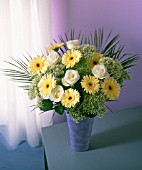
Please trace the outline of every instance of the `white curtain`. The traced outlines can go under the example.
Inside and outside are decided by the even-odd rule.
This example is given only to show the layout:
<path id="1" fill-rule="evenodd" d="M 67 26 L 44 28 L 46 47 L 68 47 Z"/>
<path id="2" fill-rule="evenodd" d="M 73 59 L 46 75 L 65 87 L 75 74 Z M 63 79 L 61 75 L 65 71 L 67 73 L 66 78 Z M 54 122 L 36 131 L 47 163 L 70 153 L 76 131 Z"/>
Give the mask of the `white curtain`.
<path id="1" fill-rule="evenodd" d="M 4 68 L 9 67 L 2 60 L 9 60 L 9 56 L 18 57 L 23 57 L 22 54 L 27 54 L 27 51 L 31 56 L 35 56 L 37 54 L 45 53 L 45 48 L 49 45 L 51 38 L 51 23 L 50 0 L 0 0 L 0 68 Z M 34 147 L 39 145 L 41 140 L 41 127 L 46 126 L 52 124 L 51 120 L 53 112 L 49 112 L 41 114 L 39 114 L 39 111 L 35 111 L 31 112 L 32 109 L 28 106 L 33 105 L 33 101 L 28 100 L 28 96 L 23 89 L 17 87 L 17 84 L 0 75 L 0 133 L 2 133 L 8 143 L 10 147 L 16 147 L 21 141 L 26 140 L 30 145 Z"/>

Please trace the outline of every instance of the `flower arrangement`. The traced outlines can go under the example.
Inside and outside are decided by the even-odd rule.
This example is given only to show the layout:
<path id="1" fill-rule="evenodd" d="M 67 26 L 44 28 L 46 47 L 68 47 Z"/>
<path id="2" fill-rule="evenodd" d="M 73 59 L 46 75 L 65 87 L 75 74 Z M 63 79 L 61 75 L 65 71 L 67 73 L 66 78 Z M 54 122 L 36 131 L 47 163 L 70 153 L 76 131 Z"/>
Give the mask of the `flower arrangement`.
<path id="1" fill-rule="evenodd" d="M 34 109 L 38 108 L 43 112 L 54 109 L 58 114 L 63 114 L 65 109 L 71 115 L 73 120 L 77 122 L 77 121 L 85 119 L 87 117 L 92 117 L 96 116 L 101 117 L 105 114 L 107 106 L 107 102 L 116 100 L 119 96 L 125 80 L 130 80 L 130 76 L 127 69 L 133 66 L 138 59 L 138 55 L 131 55 L 123 53 L 124 46 L 118 46 L 119 34 L 111 38 L 111 33 L 104 37 L 104 33 L 103 29 L 99 29 L 94 32 L 94 34 L 90 34 L 88 37 L 84 37 L 80 32 L 76 37 L 73 30 L 71 30 L 70 35 L 65 34 L 64 38 L 61 34 L 59 37 L 59 44 L 55 40 L 55 44 L 47 47 L 47 58 L 44 55 L 33 58 L 31 56 L 25 57 L 26 61 L 19 59 L 12 58 L 14 64 L 10 62 L 5 61 L 15 67 L 19 70 L 11 69 L 3 69 L 4 73 L 8 76 L 12 77 L 16 81 L 28 82 L 28 85 L 22 86 L 28 91 L 28 95 L 30 99 L 37 99 L 37 103 Z"/>

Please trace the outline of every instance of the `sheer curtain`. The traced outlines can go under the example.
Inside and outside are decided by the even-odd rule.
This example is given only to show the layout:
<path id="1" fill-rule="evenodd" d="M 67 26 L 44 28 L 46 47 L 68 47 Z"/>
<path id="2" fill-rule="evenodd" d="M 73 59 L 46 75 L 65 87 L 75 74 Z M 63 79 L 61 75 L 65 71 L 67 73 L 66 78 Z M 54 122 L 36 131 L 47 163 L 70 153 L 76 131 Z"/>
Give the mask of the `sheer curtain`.
<path id="1" fill-rule="evenodd" d="M 23 52 L 26 56 L 27 52 L 33 56 L 40 54 L 45 52 L 45 48 L 49 45 L 51 38 L 51 29 L 50 0 L 0 0 L 0 68 L 6 68 L 7 66 L 2 60 L 9 60 L 9 56 L 18 57 L 22 57 Z M 23 89 L 17 87 L 17 84 L 0 75 L 1 82 L 0 85 L 0 131 L 8 142 L 9 146 L 14 147 L 18 145 L 21 141 L 26 140 L 30 145 L 34 147 L 39 145 L 41 140 L 41 127 L 46 126 L 52 124 L 51 120 L 53 112 L 49 112 L 41 114 L 39 114 L 39 111 L 35 111 L 31 112 L 31 108 L 29 106 L 33 104 L 33 101 L 30 101 L 26 93 Z"/>

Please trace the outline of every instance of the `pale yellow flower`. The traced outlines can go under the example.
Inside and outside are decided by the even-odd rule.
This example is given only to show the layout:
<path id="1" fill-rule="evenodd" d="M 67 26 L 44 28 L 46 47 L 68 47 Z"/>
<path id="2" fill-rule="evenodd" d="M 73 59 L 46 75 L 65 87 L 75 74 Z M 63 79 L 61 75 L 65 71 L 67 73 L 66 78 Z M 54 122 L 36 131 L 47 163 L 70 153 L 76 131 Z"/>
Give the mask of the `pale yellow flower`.
<path id="1" fill-rule="evenodd" d="M 34 58 L 29 62 L 28 67 L 28 71 L 33 75 L 41 73 L 45 73 L 48 68 L 47 58 L 44 56 L 39 56 L 35 58 Z"/>
<path id="2" fill-rule="evenodd" d="M 88 66 L 91 70 L 95 65 L 99 64 L 99 60 L 104 56 L 102 54 L 95 52 L 94 53 L 89 59 L 88 57 Z"/>
<path id="3" fill-rule="evenodd" d="M 71 88 L 69 89 L 67 89 L 64 93 L 61 100 L 62 105 L 69 108 L 72 107 L 73 107 L 78 103 L 80 99 L 80 95 L 78 91 Z"/>
<path id="4" fill-rule="evenodd" d="M 57 85 L 51 92 L 50 96 L 50 100 L 56 102 L 60 102 L 63 94 L 64 94 L 64 90 L 62 86 L 61 85 Z"/>
<path id="5" fill-rule="evenodd" d="M 47 56 L 47 62 L 49 66 L 49 67 L 53 67 L 60 61 L 60 57 L 58 53 L 56 52 L 52 52 L 48 54 L 50 55 Z"/>
<path id="6" fill-rule="evenodd" d="M 46 50 L 52 50 L 57 49 L 65 45 L 63 44 L 65 43 L 57 43 L 53 45 L 47 47 Z"/>
<path id="7" fill-rule="evenodd" d="M 77 70 L 72 70 L 70 69 L 66 71 L 64 78 L 62 78 L 62 84 L 65 86 L 73 86 L 80 78 L 80 76 Z"/>
<path id="8" fill-rule="evenodd" d="M 39 82 L 38 85 L 39 91 L 41 96 L 44 97 L 49 98 L 52 88 L 53 90 L 56 86 L 56 81 L 53 75 L 52 74 L 48 74 L 44 76 L 43 76 Z"/>
<path id="9" fill-rule="evenodd" d="M 96 78 L 101 79 L 108 78 L 109 76 L 109 72 L 108 74 L 107 69 L 104 65 L 98 64 L 94 66 L 92 70 L 92 73 Z"/>
<path id="10" fill-rule="evenodd" d="M 119 97 L 120 93 L 120 86 L 114 78 L 108 78 L 106 79 L 105 79 L 101 86 L 103 91 L 106 95 L 108 98 L 108 99 L 113 100 L 114 100 Z"/>
<path id="11" fill-rule="evenodd" d="M 76 48 L 79 44 L 79 40 L 71 40 L 66 42 L 68 49 L 71 49 L 69 50 Z"/>
<path id="12" fill-rule="evenodd" d="M 94 94 L 98 91 L 100 87 L 99 80 L 93 76 L 90 76 L 86 75 L 85 77 L 84 75 L 82 82 L 81 80 L 81 85 L 84 90 L 85 91 L 90 94 Z"/>
<path id="13" fill-rule="evenodd" d="M 74 65 L 80 61 L 80 59 L 82 56 L 81 52 L 78 50 L 69 50 L 63 55 L 62 59 L 62 63 L 67 67 L 65 68 L 73 67 Z"/>

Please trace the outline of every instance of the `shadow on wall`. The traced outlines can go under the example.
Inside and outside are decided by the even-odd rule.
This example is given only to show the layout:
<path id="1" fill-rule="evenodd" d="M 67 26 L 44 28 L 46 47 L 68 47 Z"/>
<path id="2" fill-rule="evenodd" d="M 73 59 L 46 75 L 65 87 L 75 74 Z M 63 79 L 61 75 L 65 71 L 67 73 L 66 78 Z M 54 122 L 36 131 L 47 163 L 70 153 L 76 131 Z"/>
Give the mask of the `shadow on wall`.
<path id="1" fill-rule="evenodd" d="M 65 113 L 62 115 L 57 114 L 59 113 L 55 113 L 53 120 L 53 124 L 61 123 L 66 122 L 66 114 Z"/>

